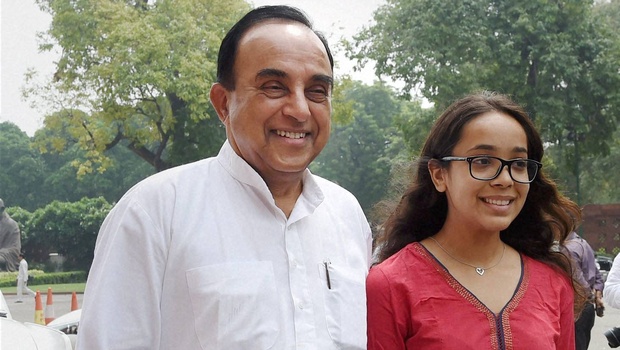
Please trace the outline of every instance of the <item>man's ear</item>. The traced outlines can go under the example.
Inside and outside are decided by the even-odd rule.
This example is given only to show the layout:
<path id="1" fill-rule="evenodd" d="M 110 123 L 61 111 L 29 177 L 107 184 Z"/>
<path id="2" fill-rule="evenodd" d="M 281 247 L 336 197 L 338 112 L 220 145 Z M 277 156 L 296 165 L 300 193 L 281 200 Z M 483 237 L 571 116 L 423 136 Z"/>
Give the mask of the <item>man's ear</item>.
<path id="1" fill-rule="evenodd" d="M 216 111 L 220 120 L 225 124 L 227 119 L 229 115 L 228 104 L 229 98 L 227 89 L 219 83 L 216 83 L 212 85 L 210 92 L 210 99 L 211 103 Z"/>
<path id="2" fill-rule="evenodd" d="M 428 170 L 431 178 L 435 187 L 438 192 L 446 192 L 446 182 L 444 168 L 437 159 L 433 159 L 428 162 Z"/>

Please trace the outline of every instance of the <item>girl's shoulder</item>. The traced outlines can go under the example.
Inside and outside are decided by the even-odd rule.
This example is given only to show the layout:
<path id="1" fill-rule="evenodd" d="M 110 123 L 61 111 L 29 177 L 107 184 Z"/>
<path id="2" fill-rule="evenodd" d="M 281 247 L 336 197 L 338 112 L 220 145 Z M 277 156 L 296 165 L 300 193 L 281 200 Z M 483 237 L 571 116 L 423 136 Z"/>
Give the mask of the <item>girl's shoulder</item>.
<path id="1" fill-rule="evenodd" d="M 522 257 L 524 268 L 527 272 L 531 281 L 538 284 L 543 284 L 557 287 L 560 286 L 567 288 L 572 289 L 572 284 L 568 275 L 558 267 L 522 254 Z"/>
<path id="2" fill-rule="evenodd" d="M 397 276 L 401 276 L 408 271 L 412 273 L 418 273 L 431 265 L 431 260 L 433 257 L 420 242 L 414 242 L 405 246 L 399 251 L 383 261 L 372 266 L 370 270 L 369 274 L 380 274 L 389 279 L 395 278 Z"/>

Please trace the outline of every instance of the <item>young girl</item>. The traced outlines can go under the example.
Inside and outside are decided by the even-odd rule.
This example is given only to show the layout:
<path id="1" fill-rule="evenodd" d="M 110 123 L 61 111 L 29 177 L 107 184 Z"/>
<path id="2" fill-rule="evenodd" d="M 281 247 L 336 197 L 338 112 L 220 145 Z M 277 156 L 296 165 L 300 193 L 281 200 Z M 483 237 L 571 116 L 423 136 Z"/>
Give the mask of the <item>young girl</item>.
<path id="1" fill-rule="evenodd" d="M 526 113 L 506 96 L 490 93 L 482 93 L 461 99 L 448 108 L 435 123 L 426 141 L 417 165 L 415 180 L 385 224 L 377 243 L 379 264 L 372 268 L 367 279 L 368 323 L 368 350 L 425 349 L 477 349 L 574 349 L 574 306 L 575 295 L 569 259 L 554 245 L 554 241 L 563 242 L 580 214 L 577 205 L 561 195 L 552 181 L 541 172 L 543 147 L 540 137 Z"/>

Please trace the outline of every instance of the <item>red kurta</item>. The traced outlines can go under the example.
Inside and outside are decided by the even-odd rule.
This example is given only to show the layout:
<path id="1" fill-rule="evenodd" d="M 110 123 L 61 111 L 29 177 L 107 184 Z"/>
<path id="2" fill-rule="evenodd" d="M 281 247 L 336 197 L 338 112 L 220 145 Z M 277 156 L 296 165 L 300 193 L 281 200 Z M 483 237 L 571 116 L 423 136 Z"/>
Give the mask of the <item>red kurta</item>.
<path id="1" fill-rule="evenodd" d="M 522 275 L 513 297 L 497 316 L 456 280 L 432 254 L 419 243 L 412 243 L 382 263 L 372 268 L 367 279 L 368 329 L 368 350 L 424 349 L 463 350 L 467 349 L 484 350 L 488 349 L 523 350 L 553 349 L 562 350 L 574 349 L 574 330 L 573 291 L 570 280 L 548 265 L 522 255 Z"/>

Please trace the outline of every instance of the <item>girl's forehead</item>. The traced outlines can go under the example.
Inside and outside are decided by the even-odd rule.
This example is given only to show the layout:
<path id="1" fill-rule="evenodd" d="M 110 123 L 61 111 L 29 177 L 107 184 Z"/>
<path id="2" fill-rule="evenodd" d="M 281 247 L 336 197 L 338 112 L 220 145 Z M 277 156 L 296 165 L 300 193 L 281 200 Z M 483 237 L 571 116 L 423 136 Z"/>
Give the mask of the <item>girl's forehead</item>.
<path id="1" fill-rule="evenodd" d="M 498 148 L 515 150 L 527 150 L 527 135 L 522 125 L 513 117 L 504 113 L 492 111 L 480 115 L 474 118 L 464 125 L 461 131 L 459 139 L 455 147 L 463 151 L 469 151 L 480 150 L 480 151 L 497 149 Z"/>

